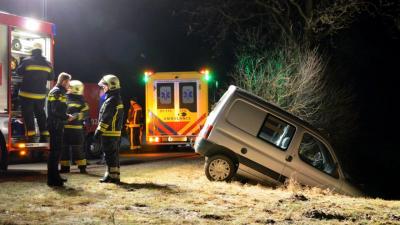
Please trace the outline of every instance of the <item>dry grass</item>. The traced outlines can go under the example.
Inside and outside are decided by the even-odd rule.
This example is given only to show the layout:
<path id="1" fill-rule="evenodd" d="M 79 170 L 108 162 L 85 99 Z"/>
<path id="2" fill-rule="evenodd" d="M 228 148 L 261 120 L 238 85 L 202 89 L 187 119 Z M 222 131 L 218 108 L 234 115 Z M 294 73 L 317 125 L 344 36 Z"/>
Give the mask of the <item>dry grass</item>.
<path id="1" fill-rule="evenodd" d="M 309 189 L 305 190 L 294 184 L 290 184 L 285 188 L 274 189 L 258 185 L 244 185 L 238 182 L 227 183 L 221 182 L 209 182 L 203 172 L 203 159 L 180 159 L 132 165 L 122 167 L 122 185 L 98 184 L 98 179 L 102 172 L 102 168 L 89 169 L 90 175 L 82 175 L 74 173 L 67 176 L 69 180 L 65 188 L 48 188 L 45 183 L 45 175 L 40 173 L 21 175 L 14 179 L 8 179 L 0 181 L 0 224 L 400 224 L 400 202 L 374 199 L 353 198 L 339 195 L 316 189 Z"/>

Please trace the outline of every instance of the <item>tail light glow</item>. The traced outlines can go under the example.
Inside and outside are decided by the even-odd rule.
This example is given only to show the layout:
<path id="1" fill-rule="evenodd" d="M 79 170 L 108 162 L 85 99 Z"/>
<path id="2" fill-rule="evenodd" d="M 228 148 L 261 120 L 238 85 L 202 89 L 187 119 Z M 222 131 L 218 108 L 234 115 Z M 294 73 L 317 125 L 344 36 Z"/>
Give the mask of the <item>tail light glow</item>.
<path id="1" fill-rule="evenodd" d="M 19 153 L 20 156 L 26 156 L 27 154 L 28 153 L 24 150 L 21 150 Z"/>
<path id="2" fill-rule="evenodd" d="M 16 146 L 19 148 L 25 148 L 26 147 L 25 143 L 20 143 Z"/>

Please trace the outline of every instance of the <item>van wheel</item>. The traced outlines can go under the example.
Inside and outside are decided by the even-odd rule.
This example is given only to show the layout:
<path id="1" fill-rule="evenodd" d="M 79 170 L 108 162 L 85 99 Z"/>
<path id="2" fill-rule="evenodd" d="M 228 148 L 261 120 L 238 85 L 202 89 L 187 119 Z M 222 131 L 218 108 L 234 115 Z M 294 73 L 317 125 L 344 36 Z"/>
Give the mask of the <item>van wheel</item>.
<path id="1" fill-rule="evenodd" d="M 216 155 L 206 159 L 205 166 L 205 173 L 207 177 L 210 181 L 228 181 L 235 175 L 236 171 L 235 166 L 232 160 L 229 158 L 223 155 Z"/>
<path id="2" fill-rule="evenodd" d="M 0 133 L 0 171 L 7 171 L 8 165 L 8 152 L 6 148 L 6 145 L 5 140 L 1 132 Z"/>

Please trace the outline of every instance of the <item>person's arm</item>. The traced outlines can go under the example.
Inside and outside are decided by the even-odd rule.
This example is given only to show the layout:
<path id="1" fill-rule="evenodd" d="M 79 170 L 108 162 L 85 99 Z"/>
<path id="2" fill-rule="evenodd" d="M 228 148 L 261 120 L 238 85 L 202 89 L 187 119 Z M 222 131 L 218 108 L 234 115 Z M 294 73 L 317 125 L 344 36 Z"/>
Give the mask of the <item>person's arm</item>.
<path id="1" fill-rule="evenodd" d="M 17 68 L 16 71 L 17 74 L 21 76 L 22 75 L 24 74 L 26 66 L 26 63 L 24 59 Z"/>
<path id="2" fill-rule="evenodd" d="M 103 112 L 101 119 L 100 117 L 99 122 L 96 131 L 98 133 L 102 133 L 107 130 L 108 127 L 111 126 L 112 120 L 117 110 L 116 108 L 116 104 L 114 101 L 104 102 L 105 106 L 104 113 Z"/>
<path id="3" fill-rule="evenodd" d="M 51 81 L 55 79 L 54 69 L 51 63 L 48 62 L 49 69 L 50 67 L 51 69 L 52 70 L 48 73 L 48 77 L 47 80 Z"/>
<path id="4" fill-rule="evenodd" d="M 66 120 L 70 117 L 66 114 L 66 110 L 62 108 L 66 108 L 65 103 L 66 105 L 66 97 L 62 95 L 59 93 L 50 93 L 48 97 L 49 111 L 48 113 L 52 116 L 59 119 L 67 121 Z"/>
<path id="5" fill-rule="evenodd" d="M 78 118 L 80 120 L 85 120 L 89 118 L 89 105 L 85 102 L 83 105 L 83 106 L 80 111 Z"/>

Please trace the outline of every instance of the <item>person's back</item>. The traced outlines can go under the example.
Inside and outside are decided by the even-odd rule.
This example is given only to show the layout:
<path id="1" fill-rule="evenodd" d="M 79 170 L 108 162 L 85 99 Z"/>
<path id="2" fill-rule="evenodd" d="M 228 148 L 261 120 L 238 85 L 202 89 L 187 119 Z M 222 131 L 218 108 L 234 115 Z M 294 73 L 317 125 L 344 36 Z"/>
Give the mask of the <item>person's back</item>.
<path id="1" fill-rule="evenodd" d="M 46 60 L 46 58 L 41 55 L 41 49 L 36 49 L 32 51 L 32 56 L 24 59 L 18 68 L 17 73 L 22 76 L 22 82 L 20 90 L 19 95 L 27 98 L 40 99 L 44 99 L 46 96 L 46 85 L 47 81 L 53 80 L 54 76 L 53 69 L 51 63 Z"/>
<path id="2" fill-rule="evenodd" d="M 36 135 L 34 118 L 36 116 L 41 136 L 41 141 L 46 142 L 49 134 L 46 123 L 46 115 L 44 109 L 46 94 L 46 84 L 48 80 L 52 80 L 54 78 L 54 74 L 52 66 L 42 55 L 41 45 L 37 45 L 32 51 L 32 56 L 23 60 L 17 69 L 17 73 L 22 77 L 22 83 L 18 95 L 20 100 L 22 116 L 26 127 L 25 135 L 30 142 Z"/>
<path id="3" fill-rule="evenodd" d="M 66 173 L 70 172 L 71 151 L 73 159 L 77 165 L 81 173 L 86 173 L 86 166 L 87 164 L 85 154 L 83 149 L 84 139 L 84 121 L 88 118 L 89 114 L 89 106 L 85 101 L 83 95 L 84 87 L 83 83 L 77 80 L 72 80 L 70 83 L 70 87 L 68 91 L 67 98 L 67 114 L 73 115 L 76 119 L 70 121 L 64 126 L 63 147 L 60 164 L 61 164 L 61 168 L 60 172 Z"/>

